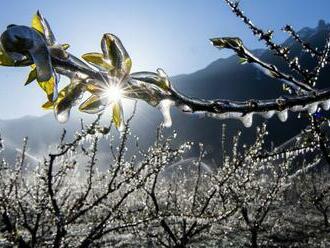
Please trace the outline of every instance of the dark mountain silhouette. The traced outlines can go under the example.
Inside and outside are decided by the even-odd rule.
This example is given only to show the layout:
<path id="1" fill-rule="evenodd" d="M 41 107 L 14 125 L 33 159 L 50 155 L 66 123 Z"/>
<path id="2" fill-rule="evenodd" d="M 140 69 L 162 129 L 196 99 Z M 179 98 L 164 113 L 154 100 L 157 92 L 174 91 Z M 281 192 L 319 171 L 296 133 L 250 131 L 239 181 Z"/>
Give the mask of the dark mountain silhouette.
<path id="1" fill-rule="evenodd" d="M 243 65 L 239 64 L 237 56 L 232 56 L 226 59 L 219 59 L 208 66 L 204 69 L 189 75 L 182 75 L 171 78 L 177 88 L 188 95 L 204 98 L 223 98 L 240 100 L 255 99 L 265 99 L 278 97 L 283 94 L 282 85 L 280 82 L 269 77 L 252 65 L 248 64 Z M 244 129 L 243 136 L 243 142 L 249 142 L 255 131 L 254 128 L 245 129 L 241 123 L 237 120 L 221 121 L 209 119 L 199 119 L 195 117 L 186 117 L 180 113 L 175 113 L 174 119 L 175 121 L 174 126 L 182 137 L 191 137 L 206 144 L 211 148 L 218 147 L 220 142 L 221 124 L 226 123 L 229 137 L 240 129 Z M 305 126 L 306 120 L 302 114 L 302 118 L 298 119 L 296 113 L 290 113 L 288 121 L 285 123 L 280 122 L 275 116 L 267 122 L 270 130 L 271 138 L 276 144 L 280 144 L 289 138 L 294 136 L 300 132 L 301 128 Z M 321 20 L 316 28 L 304 28 L 298 32 L 302 39 L 310 43 L 313 47 L 317 48 L 321 51 L 325 45 L 325 41 L 330 30 L 330 25 Z M 301 51 L 301 47 L 290 38 L 282 44 L 291 48 L 291 57 L 298 57 L 304 67 L 310 69 L 315 66 L 315 60 L 305 53 Z M 288 68 L 279 57 L 273 55 L 271 51 L 265 50 L 258 50 L 253 52 L 258 55 L 262 60 L 276 65 L 284 71 L 288 72 Z M 317 87 L 322 88 L 329 87 L 330 68 L 325 68 L 321 73 Z M 260 118 L 256 118 L 254 123 L 257 125 L 264 120 Z"/>
<path id="2" fill-rule="evenodd" d="M 269 77 L 252 65 L 248 64 L 243 65 L 239 64 L 237 56 L 234 55 L 230 57 L 218 59 L 203 69 L 188 75 L 179 75 L 171 78 L 173 85 L 186 95 L 208 99 L 223 98 L 239 100 L 275 98 L 283 94 L 281 83 Z M 57 142 L 60 134 L 64 128 L 68 129 L 68 137 L 72 135 L 80 126 L 79 114 L 75 114 L 66 125 L 58 124 L 51 113 L 42 117 L 25 117 L 14 120 L 0 120 L 0 131 L 6 143 L 11 145 L 7 147 L 21 147 L 22 139 L 29 135 L 30 153 L 39 156 L 45 156 L 49 146 Z M 174 129 L 178 134 L 178 143 L 187 140 L 204 143 L 210 158 L 219 158 L 222 123 L 226 124 L 227 134 L 229 138 L 239 130 L 243 130 L 242 135 L 243 142 L 250 142 L 255 134 L 255 126 L 265 121 L 259 117 L 255 118 L 253 127 L 246 129 L 238 120 L 229 120 L 223 121 L 207 118 L 201 118 L 201 116 L 185 114 L 173 109 L 173 128 L 165 131 L 170 133 Z M 132 124 L 133 134 L 139 136 L 141 146 L 146 147 L 154 141 L 156 129 L 162 119 L 160 112 L 144 103 L 139 103 L 137 113 Z M 270 138 L 278 145 L 287 139 L 298 134 L 307 121 L 304 117 L 298 119 L 295 113 L 290 113 L 288 121 L 284 123 L 280 122 L 275 116 L 268 121 L 270 132 Z M 300 37 L 322 51 L 327 35 L 330 30 L 330 25 L 321 20 L 316 28 L 304 28 L 299 31 Z M 315 60 L 305 53 L 301 51 L 301 47 L 290 38 L 282 44 L 291 48 L 291 56 L 297 56 L 305 68 L 312 68 L 315 64 Z M 273 55 L 270 51 L 261 49 L 253 51 L 263 60 L 276 65 L 284 71 L 288 70 L 281 59 Z M 330 75 L 330 69 L 325 69 L 321 74 L 317 87 L 322 88 L 329 86 L 328 79 Z M 108 146 L 104 144 L 103 151 L 108 154 Z M 197 147 L 191 152 L 196 155 Z M 92 116 L 86 119 L 92 120 Z M 215 49 L 215 53 L 220 51 Z"/>

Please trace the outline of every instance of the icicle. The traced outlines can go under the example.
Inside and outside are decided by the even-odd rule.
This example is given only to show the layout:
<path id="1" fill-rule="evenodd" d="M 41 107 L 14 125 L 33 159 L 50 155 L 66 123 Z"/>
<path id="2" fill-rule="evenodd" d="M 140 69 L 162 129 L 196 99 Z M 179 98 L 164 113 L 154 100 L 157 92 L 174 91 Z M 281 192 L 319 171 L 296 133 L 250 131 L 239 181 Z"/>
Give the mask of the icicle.
<path id="1" fill-rule="evenodd" d="M 55 116 L 58 122 L 63 123 L 67 122 L 69 118 L 70 114 L 70 110 L 69 109 L 64 111 L 63 111 L 59 113 L 55 113 L 54 111 L 55 115 Z"/>
<path id="2" fill-rule="evenodd" d="M 288 118 L 288 111 L 286 108 L 285 110 L 277 112 L 277 115 L 279 119 L 281 122 L 285 122 Z"/>
<path id="3" fill-rule="evenodd" d="M 327 111 L 328 110 L 330 109 L 330 99 L 326 100 L 321 103 L 322 108 Z"/>
<path id="4" fill-rule="evenodd" d="M 169 100 L 170 99 L 166 99 L 161 101 L 160 102 L 158 106 L 158 107 L 162 114 L 164 119 L 163 123 L 164 127 L 171 127 L 172 125 L 172 121 L 170 111 L 171 106 L 173 105 L 173 101 Z"/>
<path id="5" fill-rule="evenodd" d="M 261 116 L 266 119 L 270 119 L 275 113 L 275 111 L 271 110 L 272 111 L 268 111 L 260 112 L 260 114 Z"/>
<path id="6" fill-rule="evenodd" d="M 240 118 L 240 119 L 245 127 L 247 127 L 247 128 L 252 126 L 253 122 L 253 113 L 249 113 L 241 117 Z"/>
<path id="7" fill-rule="evenodd" d="M 311 103 L 313 104 L 309 104 L 307 107 L 307 110 L 309 114 L 312 114 L 316 112 L 318 107 L 318 103 Z"/>

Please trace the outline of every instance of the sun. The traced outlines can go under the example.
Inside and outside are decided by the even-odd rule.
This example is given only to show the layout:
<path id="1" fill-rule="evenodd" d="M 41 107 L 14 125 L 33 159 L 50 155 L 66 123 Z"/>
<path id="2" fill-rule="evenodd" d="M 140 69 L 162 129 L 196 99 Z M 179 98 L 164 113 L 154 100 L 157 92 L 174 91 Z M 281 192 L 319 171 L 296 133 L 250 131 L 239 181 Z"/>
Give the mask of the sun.
<path id="1" fill-rule="evenodd" d="M 111 102 L 119 102 L 121 99 L 123 95 L 123 89 L 118 85 L 112 85 L 105 89 L 105 90 L 104 94 L 107 99 Z"/>

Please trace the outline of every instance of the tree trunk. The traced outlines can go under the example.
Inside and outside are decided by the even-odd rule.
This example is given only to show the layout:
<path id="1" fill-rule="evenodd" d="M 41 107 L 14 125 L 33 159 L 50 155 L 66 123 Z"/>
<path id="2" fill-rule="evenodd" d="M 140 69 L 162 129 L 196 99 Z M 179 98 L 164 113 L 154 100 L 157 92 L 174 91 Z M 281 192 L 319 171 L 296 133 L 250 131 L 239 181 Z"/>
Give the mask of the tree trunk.
<path id="1" fill-rule="evenodd" d="M 257 243 L 258 237 L 258 230 L 256 229 L 252 229 L 251 232 L 251 247 L 254 248 L 258 248 L 258 241 Z"/>
<path id="2" fill-rule="evenodd" d="M 323 212 L 324 222 L 325 228 L 328 228 L 329 227 L 329 223 L 328 216 L 326 211 Z"/>

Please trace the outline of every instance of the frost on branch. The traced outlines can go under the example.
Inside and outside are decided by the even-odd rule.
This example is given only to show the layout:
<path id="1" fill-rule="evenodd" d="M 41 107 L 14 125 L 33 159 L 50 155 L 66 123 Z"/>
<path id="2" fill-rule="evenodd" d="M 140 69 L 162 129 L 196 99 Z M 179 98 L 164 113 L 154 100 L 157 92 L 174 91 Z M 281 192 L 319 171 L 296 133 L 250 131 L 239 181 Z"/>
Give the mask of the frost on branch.
<path id="1" fill-rule="evenodd" d="M 66 131 L 61 137 L 56 151 L 51 152 L 38 167 L 27 172 L 26 150 L 28 146 L 28 139 L 24 139 L 22 151 L 15 164 L 8 164 L 3 159 L 0 163 L 0 245 L 15 245 L 25 247 L 114 247 L 134 247 L 138 246 L 161 247 L 189 247 L 193 246 L 220 247 L 238 247 L 242 245 L 254 247 L 264 247 L 292 244 L 302 248 L 305 240 L 313 240 L 311 247 L 318 247 L 322 244 L 329 244 L 326 232 L 328 223 L 329 183 L 325 173 L 320 173 L 314 168 L 321 168 L 322 164 L 319 159 L 320 145 L 309 141 L 309 137 L 315 136 L 313 129 L 293 147 L 272 149 L 266 143 L 267 130 L 265 125 L 257 128 L 255 141 L 250 144 L 242 144 L 239 132 L 233 139 L 233 145 L 224 155 L 223 162 L 213 167 L 204 162 L 206 152 L 203 145 L 199 144 L 200 152 L 198 157 L 187 161 L 184 156 L 193 144 L 189 141 L 174 146 L 176 134 L 165 136 L 162 127 L 158 128 L 154 144 L 144 151 L 139 148 L 130 156 L 126 155 L 127 145 L 132 138 L 126 122 L 118 147 L 110 142 L 111 153 L 106 164 L 100 164 L 100 144 L 104 139 L 108 140 L 113 131 L 112 125 L 102 126 L 98 119 L 88 125 L 83 125 L 81 130 L 72 138 L 66 137 Z M 312 155 L 317 154 L 310 162 L 304 161 L 302 169 L 299 161 L 302 153 Z M 307 228 L 305 224 L 313 219 L 313 226 Z M 301 230 L 302 234 L 296 237 L 295 230 Z M 313 171 L 315 178 L 310 177 L 308 171 Z"/>

